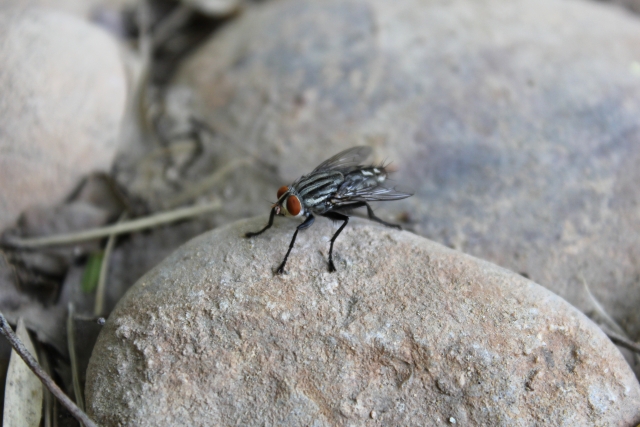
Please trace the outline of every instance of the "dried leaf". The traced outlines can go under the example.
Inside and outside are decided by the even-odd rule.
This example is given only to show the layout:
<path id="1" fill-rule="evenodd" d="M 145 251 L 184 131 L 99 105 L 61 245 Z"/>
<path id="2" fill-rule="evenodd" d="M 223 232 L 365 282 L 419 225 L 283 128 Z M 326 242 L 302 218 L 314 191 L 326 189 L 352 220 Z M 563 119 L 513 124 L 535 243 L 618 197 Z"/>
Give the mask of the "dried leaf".
<path id="1" fill-rule="evenodd" d="M 24 362 L 20 356 L 12 350 L 7 376 L 5 392 L 3 422 L 3 426 L 8 427 L 39 427 L 42 412 L 43 392 L 43 387 L 40 381 Z M 35 350 L 21 317 L 18 321 L 16 333 L 19 338 L 31 354 L 37 358 Z"/>

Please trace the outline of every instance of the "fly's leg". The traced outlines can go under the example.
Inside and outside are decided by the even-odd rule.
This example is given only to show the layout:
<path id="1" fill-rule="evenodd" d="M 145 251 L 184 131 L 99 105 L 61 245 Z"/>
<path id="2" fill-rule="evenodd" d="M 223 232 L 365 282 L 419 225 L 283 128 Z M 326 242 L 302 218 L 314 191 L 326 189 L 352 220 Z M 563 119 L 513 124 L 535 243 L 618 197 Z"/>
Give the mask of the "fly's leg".
<path id="1" fill-rule="evenodd" d="M 273 225 L 274 218 L 276 213 L 276 207 L 274 207 L 271 211 L 268 223 L 264 228 L 256 232 L 247 232 L 245 235 L 246 238 L 250 238 L 258 235 L 262 233 L 268 229 Z"/>
<path id="2" fill-rule="evenodd" d="M 284 274 L 285 272 L 284 268 L 290 253 L 293 247 L 299 230 L 305 229 L 309 227 L 314 223 L 315 217 L 310 214 L 304 222 L 297 227 L 294 233 L 287 252 L 282 262 L 276 271 L 278 275 L 279 274 Z M 267 226 L 265 229 L 269 227 Z M 261 232 L 265 230 L 259 231 Z"/>
<path id="3" fill-rule="evenodd" d="M 336 270 L 333 260 L 332 255 L 334 243 L 338 236 L 346 226 L 349 220 L 349 216 L 336 212 L 328 212 L 322 215 L 336 221 L 343 221 L 343 223 L 331 239 L 330 243 L 329 262 L 329 272 L 335 272 Z"/>
<path id="4" fill-rule="evenodd" d="M 367 209 L 369 219 L 389 227 L 395 228 L 402 231 L 402 227 L 400 225 L 389 223 L 377 217 L 368 203 L 364 202 L 363 202 Z"/>

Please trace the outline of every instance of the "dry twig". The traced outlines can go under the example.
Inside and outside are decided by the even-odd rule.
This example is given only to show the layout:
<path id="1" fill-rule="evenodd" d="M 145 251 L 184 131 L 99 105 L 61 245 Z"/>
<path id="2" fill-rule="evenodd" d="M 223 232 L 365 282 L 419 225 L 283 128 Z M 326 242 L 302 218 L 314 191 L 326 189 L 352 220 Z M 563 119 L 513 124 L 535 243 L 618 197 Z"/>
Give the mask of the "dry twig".
<path id="1" fill-rule="evenodd" d="M 96 293 L 96 296 L 94 308 L 94 315 L 98 317 L 103 314 L 104 308 L 104 303 L 107 273 L 110 260 L 111 254 L 115 245 L 116 238 L 116 234 L 111 234 L 108 239 L 101 265 Z M 127 215 L 125 211 L 120 217 L 117 223 L 119 224 L 123 222 Z"/>
<path id="2" fill-rule="evenodd" d="M 54 236 L 30 238 L 8 237 L 3 243 L 9 246 L 24 249 L 48 246 L 70 244 L 107 237 L 111 235 L 122 234 L 154 227 L 159 225 L 200 215 L 201 214 L 218 210 L 222 205 L 219 200 L 208 204 L 200 205 L 177 209 L 126 222 L 122 222 L 114 225 L 96 228 L 79 232 L 65 234 Z"/>
<path id="3" fill-rule="evenodd" d="M 44 392 L 43 419 L 44 417 L 44 427 L 53 427 L 53 414 L 54 400 L 52 395 L 47 389 Z M 45 373 L 50 376 L 51 374 L 51 370 L 47 355 L 42 346 L 38 344 L 38 349 L 39 359 L 42 367 Z"/>
<path id="4" fill-rule="evenodd" d="M 84 411 L 85 408 L 82 390 L 80 382 L 80 378 L 76 352 L 75 339 L 74 310 L 73 302 L 69 302 L 68 306 L 67 327 L 67 335 L 68 349 L 70 357 L 72 375 L 73 387 L 76 403 L 80 409 Z"/>
<path id="5" fill-rule="evenodd" d="M 640 355 L 640 344 L 634 342 L 627 338 L 609 330 L 604 330 L 605 333 L 613 343 L 621 347 L 623 347 Z"/>
<path id="6" fill-rule="evenodd" d="M 212 188 L 220 182 L 225 175 L 242 167 L 249 166 L 255 162 L 250 158 L 238 158 L 233 160 L 213 173 L 192 186 L 185 189 L 177 196 L 170 199 L 167 203 L 168 207 L 173 207 L 194 199 Z"/>
<path id="7" fill-rule="evenodd" d="M 606 325 L 611 329 L 615 330 L 618 334 L 622 335 L 626 335 L 624 329 L 608 314 L 604 308 L 591 292 L 589 287 L 584 277 L 580 276 L 584 288 L 588 297 L 596 311 L 601 317 Z"/>

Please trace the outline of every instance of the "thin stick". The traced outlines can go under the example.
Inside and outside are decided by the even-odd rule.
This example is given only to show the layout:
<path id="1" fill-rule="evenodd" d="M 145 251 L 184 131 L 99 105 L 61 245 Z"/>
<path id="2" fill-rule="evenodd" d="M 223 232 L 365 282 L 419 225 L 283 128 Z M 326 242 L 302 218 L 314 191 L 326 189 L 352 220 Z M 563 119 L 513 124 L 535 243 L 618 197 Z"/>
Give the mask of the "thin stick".
<path id="1" fill-rule="evenodd" d="M 92 229 L 74 233 L 65 234 L 54 236 L 30 238 L 7 237 L 3 243 L 6 245 L 23 249 L 47 246 L 70 244 L 107 237 L 107 236 L 127 233 L 157 226 L 163 224 L 200 215 L 201 214 L 218 210 L 222 206 L 221 201 L 217 200 L 208 204 L 181 208 L 122 223 Z"/>
<path id="2" fill-rule="evenodd" d="M 640 346 L 629 339 L 624 329 L 613 320 L 593 295 L 590 290 L 584 278 L 580 277 L 589 298 L 599 314 L 603 317 L 607 325 L 606 327 L 600 326 L 601 328 L 613 343 L 617 345 L 628 349 L 634 352 L 634 359 L 637 364 L 640 357 Z M 615 328 L 616 332 L 610 330 Z"/>
<path id="3" fill-rule="evenodd" d="M 605 310 L 600 303 L 591 292 L 589 287 L 585 279 L 580 274 L 580 279 L 587 294 L 594 307 L 600 316 L 601 316 L 608 327 L 614 330 L 621 335 L 626 335 L 626 334 L 623 328 L 615 322 L 615 321 Z"/>
<path id="4" fill-rule="evenodd" d="M 101 265 L 96 293 L 94 309 L 94 313 L 96 317 L 102 315 L 104 308 L 106 281 L 111 254 L 115 245 L 116 238 L 116 234 L 111 234 L 108 239 Z M 119 217 L 118 223 L 122 223 L 127 216 L 126 212 Z"/>
<path id="5" fill-rule="evenodd" d="M 152 141 L 157 142 L 153 130 L 153 126 L 150 122 L 147 112 L 147 94 L 151 72 L 153 49 L 153 41 L 150 30 L 151 24 L 151 14 L 149 1 L 140 1 L 138 5 L 136 17 L 138 26 L 140 30 L 139 43 L 139 54 L 141 61 L 140 73 L 135 83 L 135 90 L 132 99 L 132 103 L 135 121 L 141 131 L 142 136 L 146 138 L 148 143 Z"/>
<path id="6" fill-rule="evenodd" d="M 250 166 L 254 161 L 250 158 L 238 158 L 233 160 L 213 173 L 192 186 L 187 188 L 177 196 L 169 200 L 167 204 L 170 208 L 176 206 L 193 199 L 202 194 L 213 187 L 218 184 L 225 175 L 243 166 Z"/>
<path id="7" fill-rule="evenodd" d="M 154 47 L 157 47 L 167 42 L 169 38 L 177 33 L 178 29 L 186 24 L 189 19 L 193 14 L 192 10 L 188 7 L 184 5 L 180 5 L 175 8 L 168 16 L 156 24 L 154 31 L 150 35 Z"/>
<path id="8" fill-rule="evenodd" d="M 54 400 L 52 394 L 48 390 L 44 390 L 44 402 L 43 409 L 44 427 L 52 427 L 53 423 L 52 422 L 53 408 Z M 38 349 L 39 359 L 44 372 L 50 376 L 51 374 L 51 370 L 47 355 L 42 345 L 38 345 Z"/>
<path id="9" fill-rule="evenodd" d="M 606 334 L 613 343 L 619 346 L 623 347 L 636 353 L 640 355 L 640 344 L 634 342 L 629 339 L 609 330 L 603 330 Z"/>
<path id="10" fill-rule="evenodd" d="M 75 342 L 74 307 L 72 302 L 69 302 L 68 306 L 67 327 L 67 337 L 68 349 L 70 357 L 72 376 L 73 387 L 76 403 L 79 408 L 84 411 L 85 408 L 82 390 L 80 382 L 78 365 Z"/>
<path id="11" fill-rule="evenodd" d="M 0 331 L 7 339 L 13 348 L 20 356 L 28 366 L 47 388 L 69 411 L 75 418 L 87 427 L 99 427 L 88 416 L 88 415 L 78 408 L 74 403 L 57 385 L 50 376 L 47 375 L 35 359 L 24 346 L 11 328 L 1 311 L 0 313 Z"/>

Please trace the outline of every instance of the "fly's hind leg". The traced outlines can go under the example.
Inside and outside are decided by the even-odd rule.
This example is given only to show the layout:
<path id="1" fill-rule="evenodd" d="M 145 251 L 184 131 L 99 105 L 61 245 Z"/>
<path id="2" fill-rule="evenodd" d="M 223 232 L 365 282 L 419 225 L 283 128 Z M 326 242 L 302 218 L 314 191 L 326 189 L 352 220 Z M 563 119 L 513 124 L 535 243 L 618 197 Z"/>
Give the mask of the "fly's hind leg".
<path id="1" fill-rule="evenodd" d="M 343 223 L 336 232 L 331 239 L 330 243 L 329 262 L 329 272 L 335 272 L 336 270 L 335 266 L 333 262 L 332 254 L 334 243 L 338 236 L 346 226 L 349 220 L 349 216 L 336 212 L 328 212 L 322 215 L 333 220 L 339 221 L 343 221 Z"/>
<path id="2" fill-rule="evenodd" d="M 402 227 L 400 225 L 389 223 L 377 217 L 368 203 L 364 202 L 364 206 L 366 206 L 368 214 L 369 219 L 389 227 L 395 228 L 402 231 Z"/>

